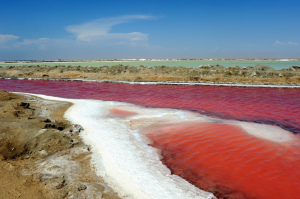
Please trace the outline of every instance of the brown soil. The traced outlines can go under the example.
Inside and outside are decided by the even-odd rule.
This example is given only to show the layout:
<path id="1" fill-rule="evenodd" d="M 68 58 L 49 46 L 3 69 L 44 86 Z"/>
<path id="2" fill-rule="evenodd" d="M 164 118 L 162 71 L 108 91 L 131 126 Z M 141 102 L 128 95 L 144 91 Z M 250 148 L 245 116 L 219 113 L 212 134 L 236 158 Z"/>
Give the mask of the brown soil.
<path id="1" fill-rule="evenodd" d="M 0 194 L 1 198 L 26 198 L 30 199 L 39 198 L 48 198 L 52 199 L 67 198 L 118 198 L 117 194 L 112 191 L 104 182 L 100 177 L 96 176 L 90 162 L 90 148 L 84 144 L 78 135 L 83 129 L 78 125 L 71 124 L 63 118 L 63 114 L 71 104 L 64 102 L 57 102 L 41 99 L 27 95 L 19 95 L 0 90 L 0 177 L 1 181 L 0 186 Z"/>
<path id="2" fill-rule="evenodd" d="M 226 68 L 219 65 L 215 65 L 203 66 L 196 68 L 175 67 L 161 66 L 149 67 L 141 66 L 137 67 L 120 65 L 112 66 L 94 67 L 66 66 L 60 65 L 51 67 L 44 65 L 40 66 L 30 65 L 24 66 L 14 66 L 0 67 L 0 78 L 30 78 L 53 79 L 70 79 L 93 80 L 124 81 L 133 81 L 137 82 L 146 81 L 173 81 L 178 82 L 182 81 L 189 82 L 201 82 L 230 83 L 259 84 L 282 85 L 300 85 L 300 66 L 294 66 L 281 70 L 276 70 L 268 66 L 262 65 L 258 65 L 254 67 L 241 68 L 238 66 Z"/>

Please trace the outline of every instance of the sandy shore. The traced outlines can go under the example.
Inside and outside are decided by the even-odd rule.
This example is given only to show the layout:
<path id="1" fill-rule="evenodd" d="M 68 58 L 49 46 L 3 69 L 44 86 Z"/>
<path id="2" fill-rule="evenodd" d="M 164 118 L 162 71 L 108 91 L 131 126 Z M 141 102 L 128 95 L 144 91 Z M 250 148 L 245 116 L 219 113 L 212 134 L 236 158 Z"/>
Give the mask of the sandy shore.
<path id="1" fill-rule="evenodd" d="M 0 173 L 0 194 L 2 198 L 83 198 L 118 198 L 117 194 L 113 192 L 95 172 L 90 163 L 91 155 L 89 146 L 85 145 L 79 135 L 82 130 L 81 126 L 72 124 L 63 118 L 64 113 L 71 105 L 71 103 L 54 101 L 42 99 L 28 95 L 22 95 L 0 91 L 0 164 L 1 168 Z"/>
<path id="2" fill-rule="evenodd" d="M 203 84 L 222 85 L 226 84 L 231 85 L 251 85 L 255 86 L 268 85 L 275 86 L 273 85 L 290 87 L 293 86 L 300 86 L 300 66 L 292 66 L 288 68 L 280 70 L 276 70 L 268 66 L 262 65 L 258 65 L 254 67 L 241 68 L 237 66 L 227 68 L 217 65 L 202 66 L 198 68 L 170 67 L 166 66 L 147 67 L 143 66 L 138 67 L 121 65 L 97 67 L 66 66 L 62 65 L 53 66 L 41 65 L 43 66 L 27 65 L 25 66 L 14 66 L 0 67 L 0 78 L 33 79 L 56 80 L 104 81 L 111 82 L 121 81 L 122 82 L 134 82 L 163 83 L 180 84 L 184 83 L 193 84 Z"/>

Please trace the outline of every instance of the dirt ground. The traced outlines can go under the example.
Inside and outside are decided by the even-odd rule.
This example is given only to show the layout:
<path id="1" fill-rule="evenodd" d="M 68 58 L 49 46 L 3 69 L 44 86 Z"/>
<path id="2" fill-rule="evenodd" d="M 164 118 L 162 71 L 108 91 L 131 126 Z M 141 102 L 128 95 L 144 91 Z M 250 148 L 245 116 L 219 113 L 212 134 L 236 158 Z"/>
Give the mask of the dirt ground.
<path id="1" fill-rule="evenodd" d="M 12 199 L 17 198 L 31 199 L 40 198 L 54 199 L 67 198 L 100 198 L 113 199 L 118 198 L 117 194 L 110 188 L 106 185 L 101 177 L 96 176 L 93 168 L 90 163 L 90 148 L 83 143 L 79 135 L 83 130 L 81 126 L 70 123 L 62 117 L 64 113 L 72 104 L 65 102 L 58 102 L 41 99 L 27 95 L 19 95 L 0 90 L 0 186 L 0 197 Z"/>
<path id="2" fill-rule="evenodd" d="M 66 66 L 62 65 L 52 66 L 43 65 L 39 66 L 33 65 L 27 65 L 23 66 L 16 66 L 0 67 L 0 78 L 37 79 L 42 79 L 49 80 L 53 79 L 58 80 L 85 80 L 108 81 L 119 81 L 142 82 L 189 82 L 193 83 L 197 82 L 204 83 L 210 82 L 219 83 L 242 84 L 285 85 L 300 85 L 300 66 L 292 66 L 288 68 L 280 70 L 276 70 L 268 66 L 263 65 L 259 65 L 252 67 L 241 68 L 237 66 L 226 68 L 219 65 L 215 65 L 203 66 L 196 68 L 173 67 L 163 66 L 147 67 L 142 65 L 138 67 L 121 65 L 97 67 Z"/>

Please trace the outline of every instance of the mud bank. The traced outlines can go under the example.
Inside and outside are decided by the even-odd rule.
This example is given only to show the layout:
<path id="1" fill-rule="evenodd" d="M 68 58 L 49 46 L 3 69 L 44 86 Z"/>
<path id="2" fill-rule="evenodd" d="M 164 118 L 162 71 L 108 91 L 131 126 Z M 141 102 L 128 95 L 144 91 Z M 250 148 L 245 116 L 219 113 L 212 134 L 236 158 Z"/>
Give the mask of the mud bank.
<path id="1" fill-rule="evenodd" d="M 90 162 L 90 157 L 91 153 L 88 146 L 84 144 L 79 136 L 82 130 L 81 126 L 71 124 L 63 118 L 63 114 L 71 105 L 71 103 L 46 100 L 27 95 L 22 95 L 0 91 L 0 177 L 1 181 L 0 186 L 0 195 L 4 198 L 92 198 L 118 198 L 117 194 L 112 191 L 104 182 L 100 177 L 96 176 Z"/>
<path id="2" fill-rule="evenodd" d="M 82 80 L 109 81 L 145 82 L 176 82 L 199 83 L 229 84 L 272 85 L 300 85 L 300 66 L 292 66 L 288 68 L 280 70 L 276 70 L 268 66 L 263 65 L 259 65 L 252 67 L 241 68 L 237 66 L 226 68 L 219 65 L 202 66 L 198 68 L 172 67 L 164 66 L 146 67 L 142 65 L 138 67 L 119 65 L 113 66 L 93 67 L 69 66 L 59 65 L 55 66 L 39 65 L 28 65 L 24 66 L 14 66 L 0 67 L 0 78 L 23 78 L 28 79 L 32 78 L 37 79 L 43 79 L 47 80 L 51 79 L 62 80 L 73 80 L 71 79 Z"/>

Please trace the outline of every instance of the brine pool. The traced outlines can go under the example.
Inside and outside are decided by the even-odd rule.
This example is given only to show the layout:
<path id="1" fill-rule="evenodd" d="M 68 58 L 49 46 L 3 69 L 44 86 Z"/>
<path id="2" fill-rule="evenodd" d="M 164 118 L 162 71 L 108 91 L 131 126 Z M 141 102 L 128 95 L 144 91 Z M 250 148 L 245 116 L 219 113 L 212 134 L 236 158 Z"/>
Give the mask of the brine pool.
<path id="1" fill-rule="evenodd" d="M 195 198 L 208 198 L 213 196 L 200 190 L 201 189 L 212 193 L 219 198 L 300 198 L 300 143 L 298 134 L 300 133 L 300 90 L 293 88 L 262 88 L 173 85 L 150 85 L 61 81 L 21 80 L 0 80 L 0 88 L 12 92 L 23 92 L 58 97 L 52 99 L 61 100 L 71 100 L 79 109 L 73 108 L 65 114 L 74 122 L 82 123 L 85 130 L 83 137 L 84 141 L 92 145 L 95 152 L 93 162 L 98 168 L 98 174 L 106 177 L 108 182 L 117 188 L 122 197 L 141 198 L 172 198 L 176 197 Z M 199 187 L 199 190 L 189 183 Z"/>

